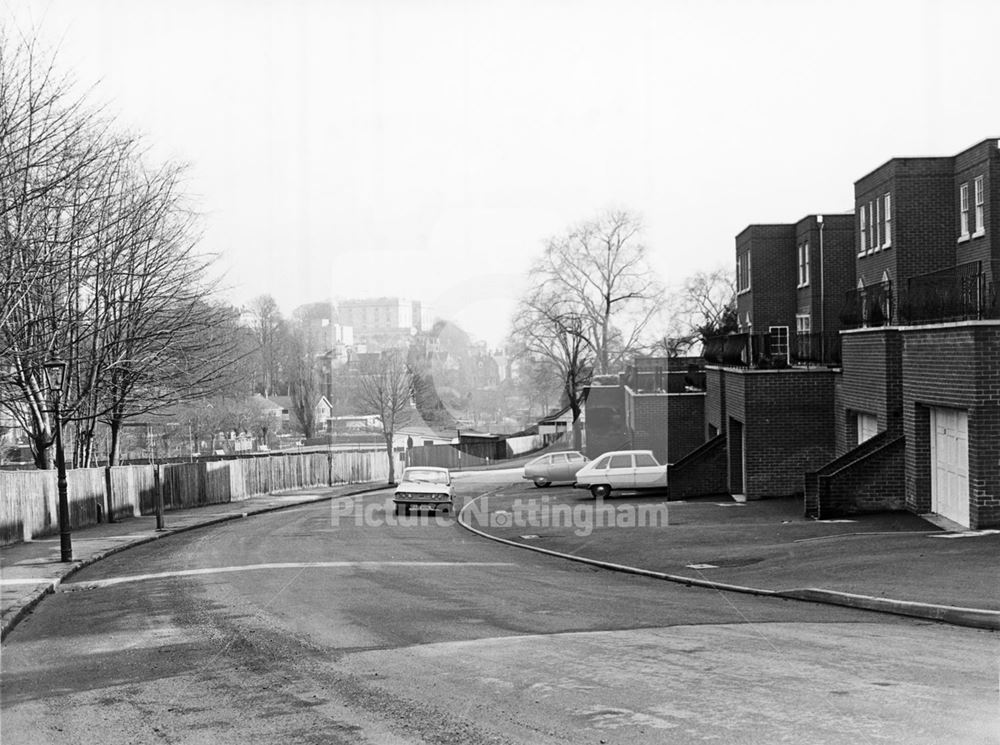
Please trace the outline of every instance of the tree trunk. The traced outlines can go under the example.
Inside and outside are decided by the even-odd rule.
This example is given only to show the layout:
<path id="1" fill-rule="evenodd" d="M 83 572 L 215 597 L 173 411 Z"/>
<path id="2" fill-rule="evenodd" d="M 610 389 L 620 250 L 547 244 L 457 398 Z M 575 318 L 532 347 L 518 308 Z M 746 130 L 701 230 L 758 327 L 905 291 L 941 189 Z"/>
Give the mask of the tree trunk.
<path id="1" fill-rule="evenodd" d="M 43 470 L 47 470 L 52 468 L 53 464 L 51 448 L 53 443 L 51 438 L 46 438 L 44 432 L 38 435 L 29 434 L 29 440 L 36 468 Z"/>
<path id="2" fill-rule="evenodd" d="M 110 441 L 108 457 L 109 466 L 117 466 L 119 463 L 119 456 L 121 425 L 121 420 L 113 417 L 109 423 L 110 431 Z"/>
<path id="3" fill-rule="evenodd" d="M 393 440 L 393 432 L 386 432 L 384 436 L 387 448 L 388 466 L 388 483 L 391 485 L 395 483 L 395 474 L 394 455 L 392 446 Z"/>

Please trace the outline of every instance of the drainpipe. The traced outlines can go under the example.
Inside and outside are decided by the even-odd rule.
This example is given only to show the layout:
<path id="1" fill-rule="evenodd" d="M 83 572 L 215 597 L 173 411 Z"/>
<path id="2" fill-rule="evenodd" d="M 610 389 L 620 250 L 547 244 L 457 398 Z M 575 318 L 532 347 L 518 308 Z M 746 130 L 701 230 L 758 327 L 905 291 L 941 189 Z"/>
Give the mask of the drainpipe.
<path id="1" fill-rule="evenodd" d="M 821 359 L 822 363 L 826 363 L 825 350 L 825 293 L 824 270 L 824 262 L 823 255 L 824 251 L 823 228 L 824 228 L 823 215 L 817 215 L 816 219 L 819 226 L 819 242 L 820 286 L 820 320 L 821 342 Z"/>

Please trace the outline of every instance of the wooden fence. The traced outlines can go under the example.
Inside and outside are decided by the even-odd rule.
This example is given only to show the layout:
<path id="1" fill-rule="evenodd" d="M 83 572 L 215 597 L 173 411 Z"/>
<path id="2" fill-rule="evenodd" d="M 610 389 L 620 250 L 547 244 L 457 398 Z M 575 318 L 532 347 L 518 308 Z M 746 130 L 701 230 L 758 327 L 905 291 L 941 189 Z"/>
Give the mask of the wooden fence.
<path id="1" fill-rule="evenodd" d="M 213 461 L 68 470 L 67 489 L 72 530 L 105 520 L 104 514 L 110 508 L 115 519 L 154 514 L 156 494 L 156 470 L 159 470 L 165 510 L 173 510 L 241 500 L 257 495 L 292 489 L 332 485 L 338 483 L 367 483 L 388 480 L 388 464 L 385 450 L 279 453 Z M 0 546 L 59 532 L 57 478 L 55 471 L 5 471 L 0 471 Z"/>

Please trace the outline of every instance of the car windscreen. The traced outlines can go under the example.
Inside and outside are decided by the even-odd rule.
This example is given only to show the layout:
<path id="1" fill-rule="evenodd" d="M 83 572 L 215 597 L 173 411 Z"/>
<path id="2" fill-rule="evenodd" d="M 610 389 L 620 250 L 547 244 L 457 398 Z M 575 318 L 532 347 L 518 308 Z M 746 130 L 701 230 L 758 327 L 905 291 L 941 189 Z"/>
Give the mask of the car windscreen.
<path id="1" fill-rule="evenodd" d="M 401 480 L 413 482 L 420 482 L 438 484 L 448 484 L 448 474 L 443 472 L 425 469 L 405 469 Z"/>

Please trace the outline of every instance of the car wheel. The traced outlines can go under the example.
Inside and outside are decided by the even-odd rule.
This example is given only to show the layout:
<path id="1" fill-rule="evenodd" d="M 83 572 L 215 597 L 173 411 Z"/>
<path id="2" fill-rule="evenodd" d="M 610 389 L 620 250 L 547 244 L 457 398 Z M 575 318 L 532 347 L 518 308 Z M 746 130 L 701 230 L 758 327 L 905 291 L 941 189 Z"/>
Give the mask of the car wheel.
<path id="1" fill-rule="evenodd" d="M 535 486 L 539 488 L 543 488 L 549 486 L 551 482 L 540 477 L 535 477 L 533 481 Z"/>
<path id="2" fill-rule="evenodd" d="M 590 490 L 592 494 L 595 499 L 603 499 L 609 496 L 611 491 L 610 487 L 606 485 L 593 485 Z"/>

